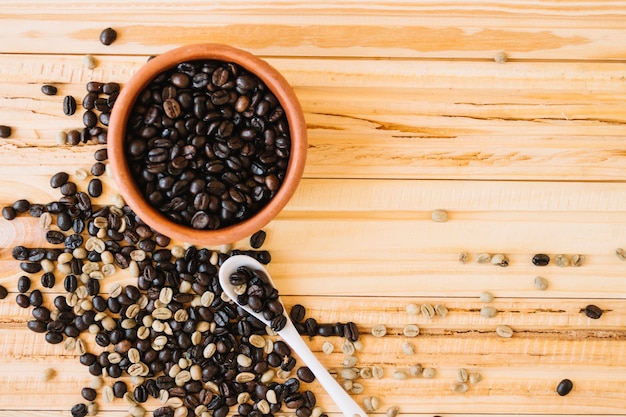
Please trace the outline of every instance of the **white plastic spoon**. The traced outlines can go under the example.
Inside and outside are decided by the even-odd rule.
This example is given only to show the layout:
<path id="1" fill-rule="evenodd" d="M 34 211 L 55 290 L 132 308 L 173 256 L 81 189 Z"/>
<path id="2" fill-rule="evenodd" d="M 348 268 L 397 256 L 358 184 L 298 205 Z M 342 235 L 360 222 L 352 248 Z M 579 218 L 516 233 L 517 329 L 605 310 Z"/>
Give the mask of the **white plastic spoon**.
<path id="1" fill-rule="evenodd" d="M 317 380 L 323 387 L 335 402 L 343 414 L 347 417 L 367 417 L 367 415 L 361 408 L 329 373 L 312 352 L 302 338 L 286 313 L 287 320 L 285 327 L 277 333 L 305 363 L 315 376 Z M 246 267 L 253 270 L 260 270 L 267 276 L 273 287 L 274 285 L 270 276 L 262 265 L 253 258 L 246 255 L 236 255 L 227 259 L 221 266 L 219 272 L 219 280 L 224 291 L 233 301 L 237 302 L 237 296 L 230 281 L 230 276 L 240 267 Z M 240 305 L 244 310 L 265 324 L 269 325 L 268 321 L 264 319 L 263 315 L 255 312 L 246 305 Z"/>

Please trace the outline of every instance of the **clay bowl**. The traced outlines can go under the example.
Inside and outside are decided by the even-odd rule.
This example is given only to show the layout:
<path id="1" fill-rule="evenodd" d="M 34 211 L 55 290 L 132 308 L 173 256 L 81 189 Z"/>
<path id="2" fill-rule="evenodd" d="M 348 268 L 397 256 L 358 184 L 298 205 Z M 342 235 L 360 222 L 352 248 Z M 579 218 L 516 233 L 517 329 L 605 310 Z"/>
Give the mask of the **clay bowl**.
<path id="1" fill-rule="evenodd" d="M 279 72 L 264 61 L 245 51 L 219 44 L 195 44 L 174 49 L 151 59 L 138 71 L 124 87 L 116 101 L 110 120 L 108 134 L 108 157 L 112 174 L 126 203 L 144 222 L 157 231 L 179 241 L 200 245 L 216 245 L 232 243 L 251 235 L 265 226 L 283 209 L 294 193 L 302 176 L 306 160 L 307 134 L 302 109 L 292 88 Z M 125 147 L 127 136 L 127 123 L 139 94 L 160 74 L 183 62 L 213 60 L 236 64 L 256 76 L 274 94 L 284 111 L 289 128 L 291 146 L 288 164 L 280 187 L 271 199 L 253 215 L 243 218 L 237 223 L 213 229 L 198 229 L 170 219 L 147 201 L 132 175 Z"/>

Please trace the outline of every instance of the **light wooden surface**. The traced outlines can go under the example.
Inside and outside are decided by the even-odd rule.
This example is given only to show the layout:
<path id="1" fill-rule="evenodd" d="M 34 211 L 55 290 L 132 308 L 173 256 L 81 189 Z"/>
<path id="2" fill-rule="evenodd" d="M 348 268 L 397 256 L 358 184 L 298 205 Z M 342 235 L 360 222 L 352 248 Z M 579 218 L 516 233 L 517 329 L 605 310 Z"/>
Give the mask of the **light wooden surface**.
<path id="1" fill-rule="evenodd" d="M 61 147 L 54 141 L 57 131 L 82 127 L 79 110 L 73 118 L 62 115 L 61 98 L 68 93 L 82 99 L 88 80 L 125 82 L 150 56 L 190 42 L 222 42 L 254 52 L 277 68 L 294 87 L 304 109 L 309 133 L 309 152 L 304 179 L 290 204 L 267 228 L 266 248 L 273 254 L 270 269 L 287 305 L 302 303 L 318 321 L 355 321 L 363 334 L 358 366 L 383 366 L 385 378 L 364 380 L 365 392 L 355 399 L 374 394 L 382 398 L 381 416 L 389 406 L 398 405 L 403 416 L 626 416 L 626 263 L 615 257 L 615 248 L 626 247 L 626 109 L 626 2 L 618 1 L 356 1 L 120 1 L 95 2 L 28 0 L 0 2 L 0 124 L 13 126 L 13 136 L 0 140 L 0 206 L 22 198 L 45 203 L 59 197 L 48 185 L 49 176 L 60 170 L 91 167 L 95 146 Z M 29 217 L 0 222 L 0 282 L 12 292 L 0 305 L 0 416 L 66 415 L 91 377 L 75 357 L 25 328 L 30 313 L 15 306 L 15 280 L 21 273 L 10 252 L 13 245 L 43 246 L 45 232 Z M 530 259 L 536 252 L 586 256 L 582 267 L 533 266 Z M 405 313 L 407 303 L 446 304 L 450 315 L 430 320 Z M 450 390 L 459 367 L 480 373 L 484 378 L 463 395 Z M 392 373 L 418 363 L 438 370 L 435 379 L 395 380 Z M 412 322 L 421 328 L 414 356 L 402 353 L 402 328 Z M 307 342 L 329 368 L 341 367 L 340 339 L 333 355 L 321 354 L 322 338 Z M 508 268 L 476 263 L 478 253 L 506 253 L 511 261 Z M 480 292 L 492 291 L 498 315 L 489 319 L 480 316 Z M 99 32 L 109 25 L 119 31 L 118 41 L 107 47 L 98 43 Z M 334 417 L 340 414 L 316 383 L 310 384 L 324 410 Z M 123 416 L 128 407 L 120 401 L 101 405 L 101 416 Z M 554 388 L 563 377 L 574 381 L 574 390 L 566 397 L 557 396 Z M 592 302 L 606 311 L 599 320 L 588 319 L 580 310 Z M 450 219 L 443 224 L 430 220 L 432 209 L 446 209 Z M 507 324 L 516 331 L 510 340 L 494 333 L 498 324 Z M 387 336 L 378 339 L 368 333 L 379 322 L 389 327 Z M 44 82 L 59 86 L 58 96 L 44 96 L 39 89 Z M 93 71 L 83 67 L 83 54 L 94 54 L 99 64 Z M 105 193 L 99 201 L 108 204 L 116 185 L 105 177 Z M 540 274 L 551 282 L 546 292 L 535 289 L 533 279 Z M 45 367 L 57 368 L 58 376 L 48 383 L 39 379 Z M 133 282 L 123 272 L 106 282 Z M 470 254 L 466 265 L 457 260 L 461 251 Z M 509 60 L 499 64 L 494 58 L 502 51 Z M 247 248 L 245 239 L 234 246 Z"/>

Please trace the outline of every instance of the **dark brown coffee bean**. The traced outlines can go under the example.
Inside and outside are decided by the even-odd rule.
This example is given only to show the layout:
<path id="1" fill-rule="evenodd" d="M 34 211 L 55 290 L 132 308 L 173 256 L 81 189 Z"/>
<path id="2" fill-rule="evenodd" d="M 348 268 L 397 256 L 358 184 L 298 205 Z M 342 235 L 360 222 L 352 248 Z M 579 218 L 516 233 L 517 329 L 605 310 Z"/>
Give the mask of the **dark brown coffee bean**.
<path id="1" fill-rule="evenodd" d="M 266 238 L 266 232 L 263 230 L 259 230 L 252 235 L 250 239 L 250 243 L 251 247 L 257 249 L 261 247 L 264 243 Z"/>
<path id="2" fill-rule="evenodd" d="M 91 197 L 99 197 L 102 193 L 103 189 L 102 184 L 102 180 L 96 178 L 91 180 L 90 181 L 88 185 L 88 192 Z"/>
<path id="3" fill-rule="evenodd" d="M 40 263 L 32 262 L 20 262 L 20 267 L 24 272 L 29 273 L 36 273 L 40 272 L 42 268 Z"/>
<path id="4" fill-rule="evenodd" d="M 545 254 L 540 253 L 535 255 L 534 255 L 532 259 L 532 263 L 537 266 L 544 266 L 548 265 L 550 261 L 550 257 L 549 256 Z"/>
<path id="5" fill-rule="evenodd" d="M 2 285 L 0 285 L 0 300 L 1 300 L 5 299 L 8 295 L 8 290 Z"/>
<path id="6" fill-rule="evenodd" d="M 57 87 L 53 86 L 55 85 L 46 84 L 44 85 L 42 85 L 41 90 L 43 94 L 52 96 L 57 94 Z"/>
<path id="7" fill-rule="evenodd" d="M 62 185 L 61 185 L 59 189 L 62 195 L 67 196 L 72 196 L 76 194 L 77 192 L 77 187 L 75 183 L 71 182 L 67 182 Z"/>
<path id="8" fill-rule="evenodd" d="M 7 220 L 14 220 L 17 215 L 17 214 L 14 208 L 10 206 L 4 206 L 2 210 L 2 216 Z"/>
<path id="9" fill-rule="evenodd" d="M 349 341 L 354 342 L 358 340 L 359 338 L 359 331 L 357 325 L 353 322 L 347 322 L 343 327 L 343 336 Z"/>
<path id="10" fill-rule="evenodd" d="M 95 389 L 88 387 L 83 387 L 81 391 L 81 395 L 85 400 L 89 401 L 93 401 L 96 399 L 97 393 Z"/>
<path id="11" fill-rule="evenodd" d="M 90 171 L 92 175 L 98 177 L 104 174 L 106 166 L 101 162 L 97 162 L 92 165 L 91 170 L 92 171 Z"/>
<path id="12" fill-rule="evenodd" d="M 297 369 L 296 373 L 297 377 L 302 381 L 308 383 L 312 382 L 315 378 L 315 376 L 312 371 L 308 367 L 304 366 Z"/>
<path id="13" fill-rule="evenodd" d="M 9 126 L 4 125 L 0 125 L 0 138 L 7 138 L 11 136 L 12 132 L 12 128 Z"/>
<path id="14" fill-rule="evenodd" d="M 112 44 L 117 38 L 117 33 L 113 28 L 109 27 L 105 29 L 100 33 L 99 39 L 102 44 L 107 46 Z"/>
<path id="15" fill-rule="evenodd" d="M 155 409 L 153 412 L 153 416 L 156 417 L 173 417 L 174 415 L 174 411 L 172 408 L 168 407 L 162 407 Z"/>
<path id="16" fill-rule="evenodd" d="M 86 405 L 82 403 L 81 403 L 74 405 L 71 409 L 71 413 L 72 417 L 85 417 L 88 413 L 88 409 Z"/>
<path id="17" fill-rule="evenodd" d="M 41 283 L 44 288 L 53 288 L 55 284 L 55 278 L 54 274 L 50 272 L 47 272 L 41 275 Z"/>
<path id="18" fill-rule="evenodd" d="M 63 334 L 61 333 L 48 331 L 45 335 L 45 339 L 47 343 L 52 344 L 58 344 L 62 342 L 63 340 Z"/>
<path id="19" fill-rule="evenodd" d="M 587 317 L 593 319 L 598 319 L 602 316 L 603 312 L 603 310 L 599 307 L 595 305 L 591 304 L 589 305 L 588 305 L 584 308 L 584 312 Z"/>
<path id="20" fill-rule="evenodd" d="M 59 172 L 55 174 L 50 178 L 50 186 L 53 188 L 58 188 L 67 183 L 69 179 L 69 174 L 65 172 Z"/>
<path id="21" fill-rule="evenodd" d="M 72 96 L 68 95 L 64 97 L 63 104 L 63 110 L 64 114 L 69 116 L 73 115 L 76 111 L 76 106 L 77 106 L 75 98 Z"/>
<path id="22" fill-rule="evenodd" d="M 83 124 L 88 128 L 90 128 L 95 127 L 98 121 L 98 118 L 95 113 L 91 110 L 86 110 L 83 114 L 82 121 L 83 119 Z"/>
<path id="23" fill-rule="evenodd" d="M 17 288 L 18 292 L 23 293 L 25 293 L 29 291 L 31 286 L 31 281 L 29 277 L 25 276 L 20 276 L 18 279 L 17 284 Z"/>
<path id="24" fill-rule="evenodd" d="M 560 396 L 565 396 L 571 392 L 573 388 L 573 384 L 571 380 L 567 379 L 564 379 L 558 383 L 556 390 L 557 392 Z"/>

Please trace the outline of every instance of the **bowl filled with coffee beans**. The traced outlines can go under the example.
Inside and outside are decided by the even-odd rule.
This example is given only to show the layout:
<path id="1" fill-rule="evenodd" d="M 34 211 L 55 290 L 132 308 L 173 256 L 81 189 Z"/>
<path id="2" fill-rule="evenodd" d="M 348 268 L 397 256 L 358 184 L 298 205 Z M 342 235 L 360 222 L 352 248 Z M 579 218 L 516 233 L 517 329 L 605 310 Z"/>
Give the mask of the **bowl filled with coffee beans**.
<path id="1" fill-rule="evenodd" d="M 220 44 L 197 44 L 178 48 L 152 58 L 132 77 L 119 94 L 109 123 L 108 154 L 111 171 L 126 202 L 145 222 L 157 231 L 184 242 L 207 245 L 232 243 L 253 234 L 269 223 L 286 205 L 294 193 L 302 176 L 306 159 L 307 135 L 303 112 L 293 89 L 279 72 L 263 60 L 243 50 Z"/>

